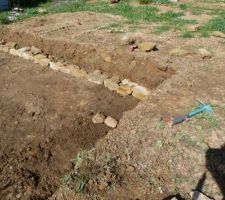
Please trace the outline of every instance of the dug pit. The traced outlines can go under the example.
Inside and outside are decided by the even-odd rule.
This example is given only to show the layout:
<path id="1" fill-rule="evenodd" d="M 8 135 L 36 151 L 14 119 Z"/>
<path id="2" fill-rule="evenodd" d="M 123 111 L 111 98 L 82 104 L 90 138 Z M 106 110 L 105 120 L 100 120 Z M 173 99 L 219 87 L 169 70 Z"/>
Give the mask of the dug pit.
<path id="1" fill-rule="evenodd" d="M 109 28 L 112 24 L 119 23 L 123 23 L 123 19 L 111 15 L 94 13 L 89 12 L 81 13 L 67 13 L 51 15 L 43 17 L 32 18 L 32 19 L 5 27 L 0 28 L 0 34 L 4 40 L 17 42 L 21 47 L 28 46 L 35 46 L 42 50 L 49 55 L 53 55 L 70 63 L 75 64 L 87 71 L 100 70 L 108 74 L 114 75 L 118 75 L 122 78 L 126 78 L 143 85 L 148 88 L 152 89 L 159 85 L 166 79 L 170 77 L 174 72 L 172 67 L 165 71 L 151 59 L 151 53 L 142 53 L 130 52 L 130 47 L 123 42 L 122 38 L 124 37 L 124 33 L 110 33 Z"/>
<path id="2" fill-rule="evenodd" d="M 103 124 L 94 124 L 91 119 L 96 113 L 101 112 L 106 116 L 110 116 L 119 121 L 122 117 L 124 112 L 133 108 L 140 102 L 132 96 L 123 97 L 116 93 L 109 90 L 102 85 L 95 84 L 83 79 L 75 78 L 32 62 L 0 52 L 0 113 L 0 196 L 4 199 L 12 199 L 16 197 L 23 199 L 46 199 L 52 195 L 56 189 L 60 187 L 63 176 L 74 166 L 70 159 L 75 158 L 78 152 L 92 148 L 97 140 L 106 135 L 110 128 Z M 173 70 L 161 71 L 156 64 L 149 57 L 137 55 L 129 51 L 127 46 L 121 45 L 121 36 L 109 33 L 96 27 L 100 24 L 107 26 L 118 18 L 112 16 L 89 13 L 77 13 L 75 14 L 63 14 L 36 18 L 20 23 L 0 28 L 1 38 L 7 41 L 15 41 L 20 47 L 31 46 L 36 46 L 47 54 L 71 64 L 75 64 L 88 72 L 99 70 L 111 76 L 115 75 L 129 79 L 143 85 L 149 89 L 153 89 L 173 74 Z M 93 19 L 90 24 L 90 17 Z"/>

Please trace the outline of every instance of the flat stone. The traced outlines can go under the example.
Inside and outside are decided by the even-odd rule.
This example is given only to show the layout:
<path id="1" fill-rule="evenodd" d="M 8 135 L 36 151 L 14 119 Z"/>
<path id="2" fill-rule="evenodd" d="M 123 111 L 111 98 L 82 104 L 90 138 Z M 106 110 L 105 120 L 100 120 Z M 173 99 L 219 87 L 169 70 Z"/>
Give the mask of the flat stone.
<path id="1" fill-rule="evenodd" d="M 97 70 L 92 73 L 88 74 L 87 78 L 89 82 L 90 82 L 101 85 L 102 83 L 103 85 L 104 80 L 108 78 L 108 76 L 104 74 L 101 73 L 101 71 Z"/>
<path id="2" fill-rule="evenodd" d="M 2 49 L 3 52 L 8 53 L 9 53 L 10 47 L 8 46 L 3 46 Z"/>
<path id="3" fill-rule="evenodd" d="M 155 49 L 156 48 L 156 44 L 151 42 L 143 42 L 138 44 L 138 48 L 142 51 L 149 52 Z"/>
<path id="4" fill-rule="evenodd" d="M 118 123 L 119 122 L 110 116 L 108 116 L 104 121 L 104 123 L 108 126 L 112 128 L 116 128 L 116 127 Z"/>
<path id="5" fill-rule="evenodd" d="M 106 62 L 111 62 L 112 60 L 112 59 L 110 55 L 106 53 L 102 53 L 101 55 L 102 59 Z"/>
<path id="6" fill-rule="evenodd" d="M 120 86 L 111 79 L 105 79 L 104 82 L 104 86 L 108 88 L 108 89 L 112 91 L 116 91 L 118 88 Z"/>
<path id="7" fill-rule="evenodd" d="M 149 92 L 145 87 L 141 86 L 137 86 L 133 88 L 132 96 L 133 96 L 138 99 L 140 100 L 144 100 L 145 99 L 148 94 L 149 96 Z"/>
<path id="8" fill-rule="evenodd" d="M 10 48 L 16 48 L 17 46 L 18 45 L 14 42 L 7 42 L 6 45 L 7 46 Z"/>
<path id="9" fill-rule="evenodd" d="M 46 56 L 42 54 L 39 54 L 34 56 L 34 61 L 35 63 L 39 63 L 41 59 L 42 60 L 48 58 Z"/>
<path id="10" fill-rule="evenodd" d="M 130 79 L 124 79 L 123 81 L 122 79 L 122 84 L 125 85 L 127 85 L 132 88 L 136 86 L 138 86 L 138 84 L 129 80 Z"/>
<path id="11" fill-rule="evenodd" d="M 190 25 L 186 27 L 186 30 L 190 32 L 195 32 L 199 30 L 201 26 L 198 24 L 194 24 L 196 25 Z"/>
<path id="12" fill-rule="evenodd" d="M 216 31 L 212 33 L 212 36 L 223 38 L 225 38 L 225 34 L 224 33 L 219 31 Z"/>
<path id="13" fill-rule="evenodd" d="M 190 194 L 192 200 L 213 200 L 200 192 L 196 191 L 192 192 Z"/>
<path id="14" fill-rule="evenodd" d="M 21 57 L 27 60 L 34 60 L 32 53 L 28 51 L 23 52 L 21 53 Z"/>
<path id="15" fill-rule="evenodd" d="M 63 73 L 70 74 L 71 72 L 70 68 L 68 68 L 64 66 L 60 66 L 59 71 Z"/>
<path id="16" fill-rule="evenodd" d="M 119 85 L 118 89 L 116 91 L 117 93 L 123 96 L 126 96 L 131 94 L 132 92 L 132 88 L 128 85 L 120 84 L 122 85 Z"/>
<path id="17" fill-rule="evenodd" d="M 50 68 L 55 71 L 58 71 L 60 67 L 61 66 L 57 63 L 51 62 L 49 64 L 49 68 Z"/>
<path id="18" fill-rule="evenodd" d="M 39 64 L 44 67 L 48 67 L 50 62 L 51 62 L 51 60 L 47 58 L 40 60 L 38 64 Z"/>
<path id="19" fill-rule="evenodd" d="M 104 114 L 98 112 L 98 113 L 95 114 L 92 118 L 92 122 L 95 124 L 100 124 L 104 122 L 105 118 Z"/>
<path id="20" fill-rule="evenodd" d="M 170 55 L 175 56 L 183 56 L 188 54 L 189 53 L 185 50 L 178 48 L 174 48 L 176 49 L 172 49 L 169 53 Z"/>
<path id="21" fill-rule="evenodd" d="M 203 59 L 211 58 L 212 56 L 211 52 L 203 48 L 199 49 L 199 51 L 198 49 L 199 53 Z"/>
<path id="22" fill-rule="evenodd" d="M 73 66 L 75 67 L 71 67 L 70 70 L 70 75 L 71 75 L 77 78 L 83 78 L 87 76 L 87 72 L 83 69 L 80 69 L 79 67 Z"/>
<path id="23" fill-rule="evenodd" d="M 9 52 L 10 54 L 15 56 L 19 56 L 19 52 L 15 49 L 13 48 L 9 50 Z"/>
<path id="24" fill-rule="evenodd" d="M 32 45 L 31 50 L 32 54 L 35 55 L 41 54 L 43 52 L 41 50 L 33 46 Z"/>
<path id="25" fill-rule="evenodd" d="M 120 78 L 117 76 L 112 76 L 111 80 L 115 83 L 119 84 L 120 82 Z"/>

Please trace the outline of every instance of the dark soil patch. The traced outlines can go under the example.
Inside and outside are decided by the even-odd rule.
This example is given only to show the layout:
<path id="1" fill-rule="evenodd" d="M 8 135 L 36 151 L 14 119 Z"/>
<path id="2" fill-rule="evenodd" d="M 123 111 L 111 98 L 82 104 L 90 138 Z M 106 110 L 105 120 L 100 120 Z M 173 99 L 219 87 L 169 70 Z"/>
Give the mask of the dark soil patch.
<path id="1" fill-rule="evenodd" d="M 138 101 L 131 97 L 124 98 L 100 86 L 89 83 L 85 80 L 75 79 L 21 59 L 9 56 L 0 52 L 0 114 L 0 193 L 1 199 L 14 199 L 16 195 L 24 199 L 47 199 L 60 185 L 60 180 L 67 171 L 70 170 L 70 160 L 76 157 L 77 153 L 82 150 L 90 149 L 98 139 L 102 137 L 108 132 L 109 128 L 102 124 L 98 125 L 93 124 L 91 120 L 92 117 L 98 110 L 119 120 L 122 116 L 123 112 L 133 108 L 137 105 Z"/>

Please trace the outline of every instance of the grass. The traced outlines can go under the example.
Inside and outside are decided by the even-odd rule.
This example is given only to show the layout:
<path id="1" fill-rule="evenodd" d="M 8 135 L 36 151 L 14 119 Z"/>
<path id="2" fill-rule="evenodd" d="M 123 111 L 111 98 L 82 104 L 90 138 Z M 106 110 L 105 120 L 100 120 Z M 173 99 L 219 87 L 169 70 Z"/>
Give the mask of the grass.
<path id="1" fill-rule="evenodd" d="M 139 3 L 142 4 L 158 3 L 161 4 L 168 4 L 172 3 L 168 0 L 138 0 Z"/>
<path id="2" fill-rule="evenodd" d="M 192 38 L 193 36 L 193 34 L 191 32 L 185 31 L 182 35 L 183 38 Z"/>
<path id="3" fill-rule="evenodd" d="M 9 24 L 10 23 L 7 17 L 8 17 L 8 13 L 6 12 L 0 12 L 0 24 Z"/>
<path id="4" fill-rule="evenodd" d="M 193 20 L 187 20 L 179 18 L 184 14 L 180 12 L 179 13 L 171 12 L 160 13 L 158 8 L 148 5 L 132 6 L 129 1 L 125 1 L 114 5 L 113 6 L 106 2 L 96 1 L 98 2 L 86 2 L 81 0 L 79 1 L 70 1 L 72 2 L 58 4 L 48 3 L 39 6 L 46 8 L 48 14 L 61 13 L 69 12 L 88 11 L 102 13 L 109 13 L 114 15 L 118 15 L 124 17 L 128 23 L 139 23 L 146 22 L 144 23 L 158 22 L 166 24 L 160 31 L 164 31 L 172 29 L 179 29 L 186 24 L 190 24 L 197 23 Z M 30 18 L 34 16 L 44 15 L 37 12 L 39 7 L 34 8 L 27 8 L 24 13 L 20 16 L 18 20 L 24 20 Z M 168 0 L 155 0 L 152 2 L 162 2 L 166 3 Z M 116 30 L 116 32 L 120 32 L 120 29 Z"/>
<path id="5" fill-rule="evenodd" d="M 202 36 L 209 36 L 210 33 L 214 31 L 220 31 L 224 33 L 225 33 L 225 11 L 222 12 L 218 15 L 220 16 L 218 16 L 206 23 L 200 28 L 199 32 L 200 32 Z"/>

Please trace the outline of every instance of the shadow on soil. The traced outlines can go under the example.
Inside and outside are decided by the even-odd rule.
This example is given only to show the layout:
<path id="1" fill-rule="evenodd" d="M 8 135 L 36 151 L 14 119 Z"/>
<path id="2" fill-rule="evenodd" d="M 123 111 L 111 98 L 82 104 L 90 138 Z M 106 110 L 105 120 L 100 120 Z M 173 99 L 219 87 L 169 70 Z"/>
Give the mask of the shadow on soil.
<path id="1" fill-rule="evenodd" d="M 225 145 L 220 149 L 209 149 L 206 153 L 206 166 L 208 170 L 212 175 L 220 189 L 221 192 L 223 196 L 223 199 L 225 199 Z M 201 177 L 198 182 L 197 187 L 196 185 L 195 191 L 202 191 L 206 178 L 206 171 Z M 198 199 L 199 197 L 199 196 L 196 192 L 196 195 L 192 198 L 194 199 Z"/>
<path id="2" fill-rule="evenodd" d="M 214 149 L 210 148 L 206 153 L 206 167 L 207 169 L 212 175 L 218 185 L 223 196 L 223 198 L 221 199 L 225 200 L 225 145 L 220 149 Z M 198 191 L 201 192 L 203 188 L 206 178 L 207 178 L 206 173 L 207 172 L 204 172 L 198 182 L 198 183 L 195 188 L 194 191 Z M 176 195 L 171 195 L 163 199 L 164 200 L 170 200 L 175 197 L 176 199 L 181 200 L 185 200 L 178 194 Z M 199 194 L 201 193 L 195 193 L 193 197 L 192 196 L 192 200 L 196 200 L 199 199 Z"/>

